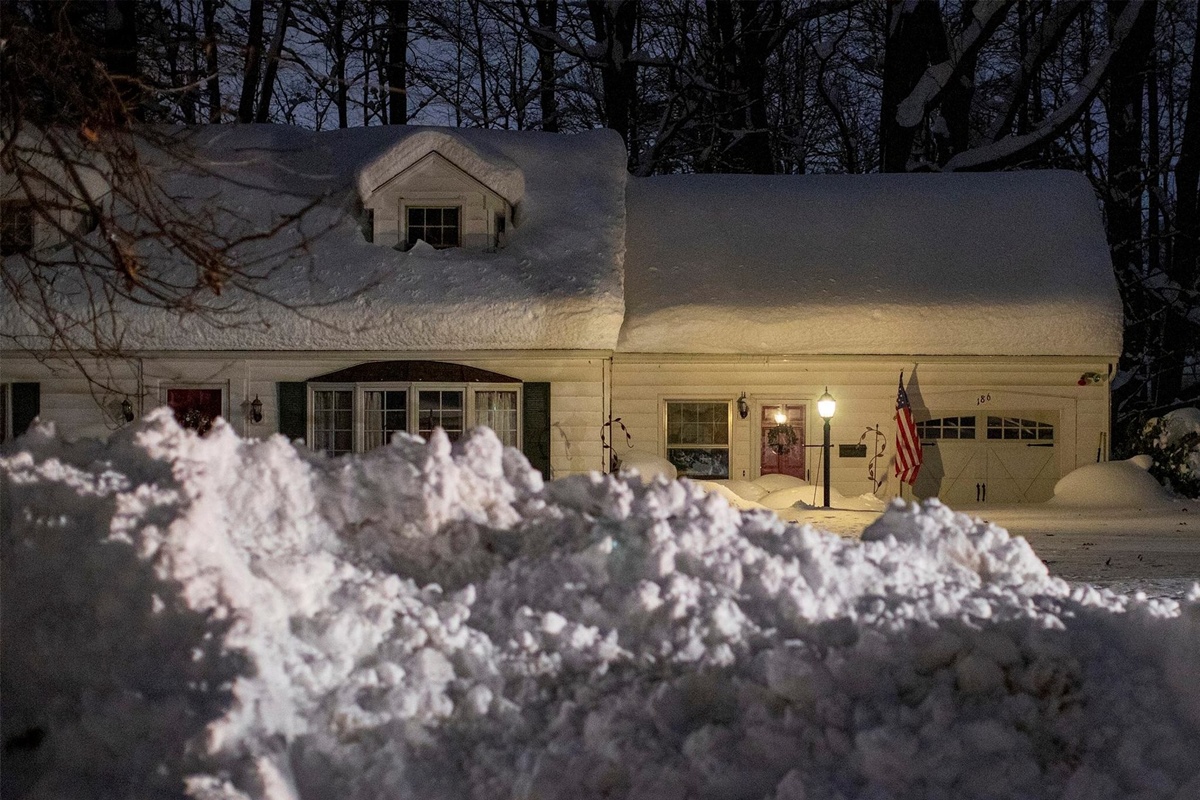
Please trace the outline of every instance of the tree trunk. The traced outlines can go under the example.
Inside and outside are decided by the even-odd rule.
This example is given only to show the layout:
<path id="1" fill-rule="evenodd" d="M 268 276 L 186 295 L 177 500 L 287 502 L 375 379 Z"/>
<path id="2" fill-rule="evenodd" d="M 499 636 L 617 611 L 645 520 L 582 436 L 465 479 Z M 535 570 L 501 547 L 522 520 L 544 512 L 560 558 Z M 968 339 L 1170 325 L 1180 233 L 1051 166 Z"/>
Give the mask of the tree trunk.
<path id="1" fill-rule="evenodd" d="M 387 44 L 388 60 L 387 72 L 388 94 L 388 124 L 399 125 L 406 124 L 408 119 L 407 98 L 407 59 L 409 24 L 410 0 L 388 0 L 387 9 L 387 18 L 388 40 Z"/>
<path id="2" fill-rule="evenodd" d="M 254 121 L 254 103 L 258 88 L 261 68 L 264 28 L 264 0 L 250 0 L 249 11 L 249 23 L 245 53 L 243 81 L 238 110 L 238 118 L 240 122 L 247 123 Z"/>
<path id="3" fill-rule="evenodd" d="M 542 122 L 542 130 L 548 132 L 559 132 L 560 126 L 556 89 L 557 79 L 555 68 L 555 45 L 552 36 L 542 35 L 534 33 L 531 38 L 538 52 L 538 68 L 540 83 L 539 99 Z M 536 0 L 536 10 L 539 29 L 552 33 L 557 30 L 558 5 L 557 0 Z"/>
<path id="4" fill-rule="evenodd" d="M 943 28 L 938 3 L 933 0 L 919 0 L 912 4 L 895 2 L 891 4 L 886 35 L 880 130 L 880 163 L 882 172 L 902 172 L 907 170 L 918 128 L 901 126 L 897 116 L 901 102 L 908 97 L 924 73 L 929 60 L 931 41 Z"/>
<path id="5" fill-rule="evenodd" d="M 604 49 L 603 54 L 596 62 L 600 71 L 603 95 L 602 102 L 606 125 L 619 133 L 628 148 L 630 144 L 632 107 L 636 98 L 636 66 L 630 59 L 639 11 L 639 0 L 588 0 L 587 4 L 597 43 Z M 630 150 L 629 156 L 632 164 L 638 155 Z"/>
<path id="6" fill-rule="evenodd" d="M 1164 329 L 1164 348 L 1160 358 L 1158 402 L 1163 405 L 1184 399 L 1183 371 L 1188 357 L 1197 358 L 1200 353 L 1200 327 L 1186 316 L 1200 304 L 1200 185 L 1200 26 L 1197 26 L 1196 39 L 1193 44 L 1187 109 L 1175 172 L 1176 196 L 1171 253 L 1166 275 L 1178 288 L 1178 295 L 1168 307 Z M 1200 385 L 1192 385 L 1188 394 L 1194 397 L 1200 395 Z"/>
<path id="7" fill-rule="evenodd" d="M 137 120 L 142 119 L 141 98 L 141 77 L 138 59 L 138 34 L 135 2 L 131 0 L 116 0 L 109 5 L 105 21 L 103 57 L 105 66 L 117 89 L 122 103 L 122 114 L 126 119 Z"/>
<path id="8" fill-rule="evenodd" d="M 215 27 L 216 0 L 203 0 L 202 10 L 205 41 L 205 62 L 207 75 L 208 109 L 208 121 L 213 124 L 221 122 L 222 112 L 222 99 L 219 75 L 218 52 L 218 45 Z"/>
<path id="9" fill-rule="evenodd" d="M 1147 300 L 1142 291 L 1145 281 L 1141 208 L 1144 188 L 1142 153 L 1143 93 L 1146 66 L 1153 43 L 1154 15 L 1153 8 L 1150 13 L 1142 14 L 1131 28 L 1124 47 L 1114 56 L 1109 77 L 1106 109 L 1108 126 L 1108 185 L 1104 200 L 1108 238 L 1118 285 L 1125 289 L 1122 293 L 1126 320 L 1145 319 L 1148 309 L 1142 307 Z M 1139 336 L 1127 342 L 1125 368 L 1135 373 L 1142 362 L 1147 343 Z M 1110 29 L 1115 29 L 1117 19 L 1130 3 L 1126 0 L 1108 5 Z M 1140 382 L 1131 380 L 1127 385 L 1134 392 Z"/>
<path id="10" fill-rule="evenodd" d="M 266 123 L 269 119 L 270 103 L 283 45 L 289 20 L 291 0 L 282 0 L 279 11 L 277 27 L 272 42 L 270 50 L 267 55 L 258 107 L 255 116 L 255 122 Z"/>

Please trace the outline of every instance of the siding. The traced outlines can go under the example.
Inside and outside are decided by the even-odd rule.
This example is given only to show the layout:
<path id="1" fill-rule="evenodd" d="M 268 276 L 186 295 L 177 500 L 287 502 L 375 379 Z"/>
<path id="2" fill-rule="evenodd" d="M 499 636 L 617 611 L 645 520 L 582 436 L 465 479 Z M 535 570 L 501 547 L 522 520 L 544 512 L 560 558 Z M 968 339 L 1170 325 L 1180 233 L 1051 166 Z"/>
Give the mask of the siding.
<path id="1" fill-rule="evenodd" d="M 121 365 L 112 390 L 98 390 L 94 397 L 87 380 L 66 369 L 56 374 L 31 358 L 15 354 L 4 355 L 4 381 L 39 381 L 42 385 L 42 420 L 53 420 L 62 434 L 69 437 L 105 437 L 122 426 L 120 403 L 128 393 L 139 415 L 164 403 L 166 387 L 176 383 L 219 387 L 224 390 L 226 419 L 241 436 L 262 437 L 278 431 L 277 381 L 299 381 L 364 362 L 413 358 L 448 361 L 509 375 L 523 381 L 551 382 L 551 462 L 554 477 L 600 469 L 603 462 L 599 437 L 605 409 L 606 355 L 565 353 L 501 353 L 467 356 L 449 353 L 367 353 L 341 354 L 304 353 L 220 354 L 176 354 L 137 357 Z M 263 405 L 263 421 L 257 424 L 248 421 L 249 404 L 257 394 Z"/>
<path id="2" fill-rule="evenodd" d="M 1108 431 L 1108 383 L 1078 387 L 1082 372 L 1108 373 L 1108 363 L 1090 359 L 1062 358 L 920 358 L 913 381 L 913 360 L 863 357 L 781 358 L 616 354 L 613 364 L 613 415 L 621 417 L 631 433 L 635 448 L 666 457 L 663 424 L 667 399 L 722 399 L 733 404 L 744 391 L 751 411 L 743 421 L 734 408 L 731 448 L 731 477 L 752 479 L 758 476 L 759 431 L 757 424 L 762 406 L 782 402 L 806 404 L 806 443 L 821 444 L 822 424 L 814 403 L 827 387 L 839 404 L 831 425 L 833 486 L 850 497 L 872 490 L 867 471 L 868 459 L 839 457 L 837 444 L 855 444 L 868 428 L 878 425 L 889 441 L 885 461 L 893 455 L 894 415 L 897 382 L 902 369 L 917 419 L 941 416 L 952 411 L 1014 413 L 1023 410 L 1045 410 L 1057 413 L 1059 436 L 1057 451 L 1059 475 L 1095 460 L 1100 436 Z M 810 449 L 806 464 L 816 482 L 820 448 Z"/>

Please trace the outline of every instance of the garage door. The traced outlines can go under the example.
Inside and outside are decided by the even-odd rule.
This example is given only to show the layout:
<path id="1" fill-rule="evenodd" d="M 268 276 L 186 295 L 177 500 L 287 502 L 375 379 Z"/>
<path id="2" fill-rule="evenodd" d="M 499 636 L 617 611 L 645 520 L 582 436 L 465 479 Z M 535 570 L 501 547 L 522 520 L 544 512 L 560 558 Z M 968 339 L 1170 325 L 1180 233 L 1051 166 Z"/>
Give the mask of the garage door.
<path id="1" fill-rule="evenodd" d="M 1057 413 L 1044 411 L 1004 412 L 991 411 L 986 414 L 965 413 L 941 417 L 917 423 L 924 455 L 924 462 L 913 493 L 922 498 L 937 496 L 953 508 L 977 505 L 1040 502 L 1050 498 L 1059 475 L 1056 455 Z"/>

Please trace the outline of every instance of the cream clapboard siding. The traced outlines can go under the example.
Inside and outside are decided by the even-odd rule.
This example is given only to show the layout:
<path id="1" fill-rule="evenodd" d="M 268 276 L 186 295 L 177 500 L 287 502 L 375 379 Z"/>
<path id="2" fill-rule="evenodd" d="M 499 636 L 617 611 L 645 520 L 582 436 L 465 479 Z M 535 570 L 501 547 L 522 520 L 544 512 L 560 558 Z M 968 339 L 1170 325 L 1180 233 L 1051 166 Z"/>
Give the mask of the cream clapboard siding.
<path id="1" fill-rule="evenodd" d="M 53 421 L 62 435 L 72 438 L 107 436 L 122 426 L 120 403 L 128 395 L 139 415 L 165 402 L 165 388 L 174 384 L 223 388 L 226 420 L 243 436 L 264 437 L 278 430 L 276 382 L 300 381 L 370 361 L 423 359 L 456 363 L 504 374 L 526 382 L 551 382 L 551 464 L 554 477 L 600 469 L 603 463 L 599 438 L 606 411 L 608 354 L 574 353 L 474 353 L 469 357 L 453 353 L 305 353 L 216 353 L 145 355 L 115 365 L 116 391 L 90 390 L 89 382 L 73 370 L 52 371 L 29 356 L 5 353 L 0 374 L 4 382 L 35 381 L 41 383 L 41 416 L 44 421 Z M 263 405 L 263 422 L 249 422 L 249 404 L 257 394 Z M 102 365 L 88 365 L 96 376 L 106 375 Z"/>
<path id="2" fill-rule="evenodd" d="M 733 409 L 731 477 L 752 479 L 758 476 L 759 430 L 756 424 L 763 406 L 782 402 L 806 404 L 806 442 L 820 445 L 823 427 L 814 403 L 827 387 L 837 401 L 837 412 L 832 422 L 832 485 L 848 497 L 868 492 L 867 459 L 838 457 L 838 444 L 855 444 L 867 428 L 878 425 L 888 439 L 887 459 L 893 454 L 894 414 L 898 378 L 902 369 L 918 419 L 949 415 L 956 411 L 1008 415 L 1030 410 L 1052 412 L 1057 420 L 1056 458 L 1059 475 L 1096 460 L 1098 447 L 1102 458 L 1108 458 L 1109 361 L 1099 358 L 973 358 L 951 357 L 911 359 L 882 357 L 743 357 L 616 354 L 613 365 L 612 415 L 620 417 L 633 437 L 634 448 L 665 457 L 665 402 L 678 399 L 708 399 L 728 401 Z M 744 421 L 736 412 L 736 400 L 744 391 L 751 410 Z M 1084 372 L 1096 372 L 1105 377 L 1099 384 L 1078 386 Z M 816 482 L 819 449 L 810 449 L 806 464 Z M 895 495 L 894 480 L 887 490 Z"/>

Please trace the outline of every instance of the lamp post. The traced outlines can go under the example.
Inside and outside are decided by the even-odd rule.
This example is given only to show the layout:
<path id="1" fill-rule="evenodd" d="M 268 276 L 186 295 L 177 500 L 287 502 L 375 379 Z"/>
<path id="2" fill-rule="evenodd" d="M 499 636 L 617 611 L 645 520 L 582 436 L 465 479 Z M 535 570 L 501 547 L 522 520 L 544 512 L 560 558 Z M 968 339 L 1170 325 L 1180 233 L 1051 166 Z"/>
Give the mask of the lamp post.
<path id="1" fill-rule="evenodd" d="M 830 421 L 835 412 L 836 403 L 826 387 L 825 392 L 817 401 L 818 414 L 824 421 L 824 437 L 823 446 L 824 468 L 824 508 L 830 508 L 831 444 Z"/>

